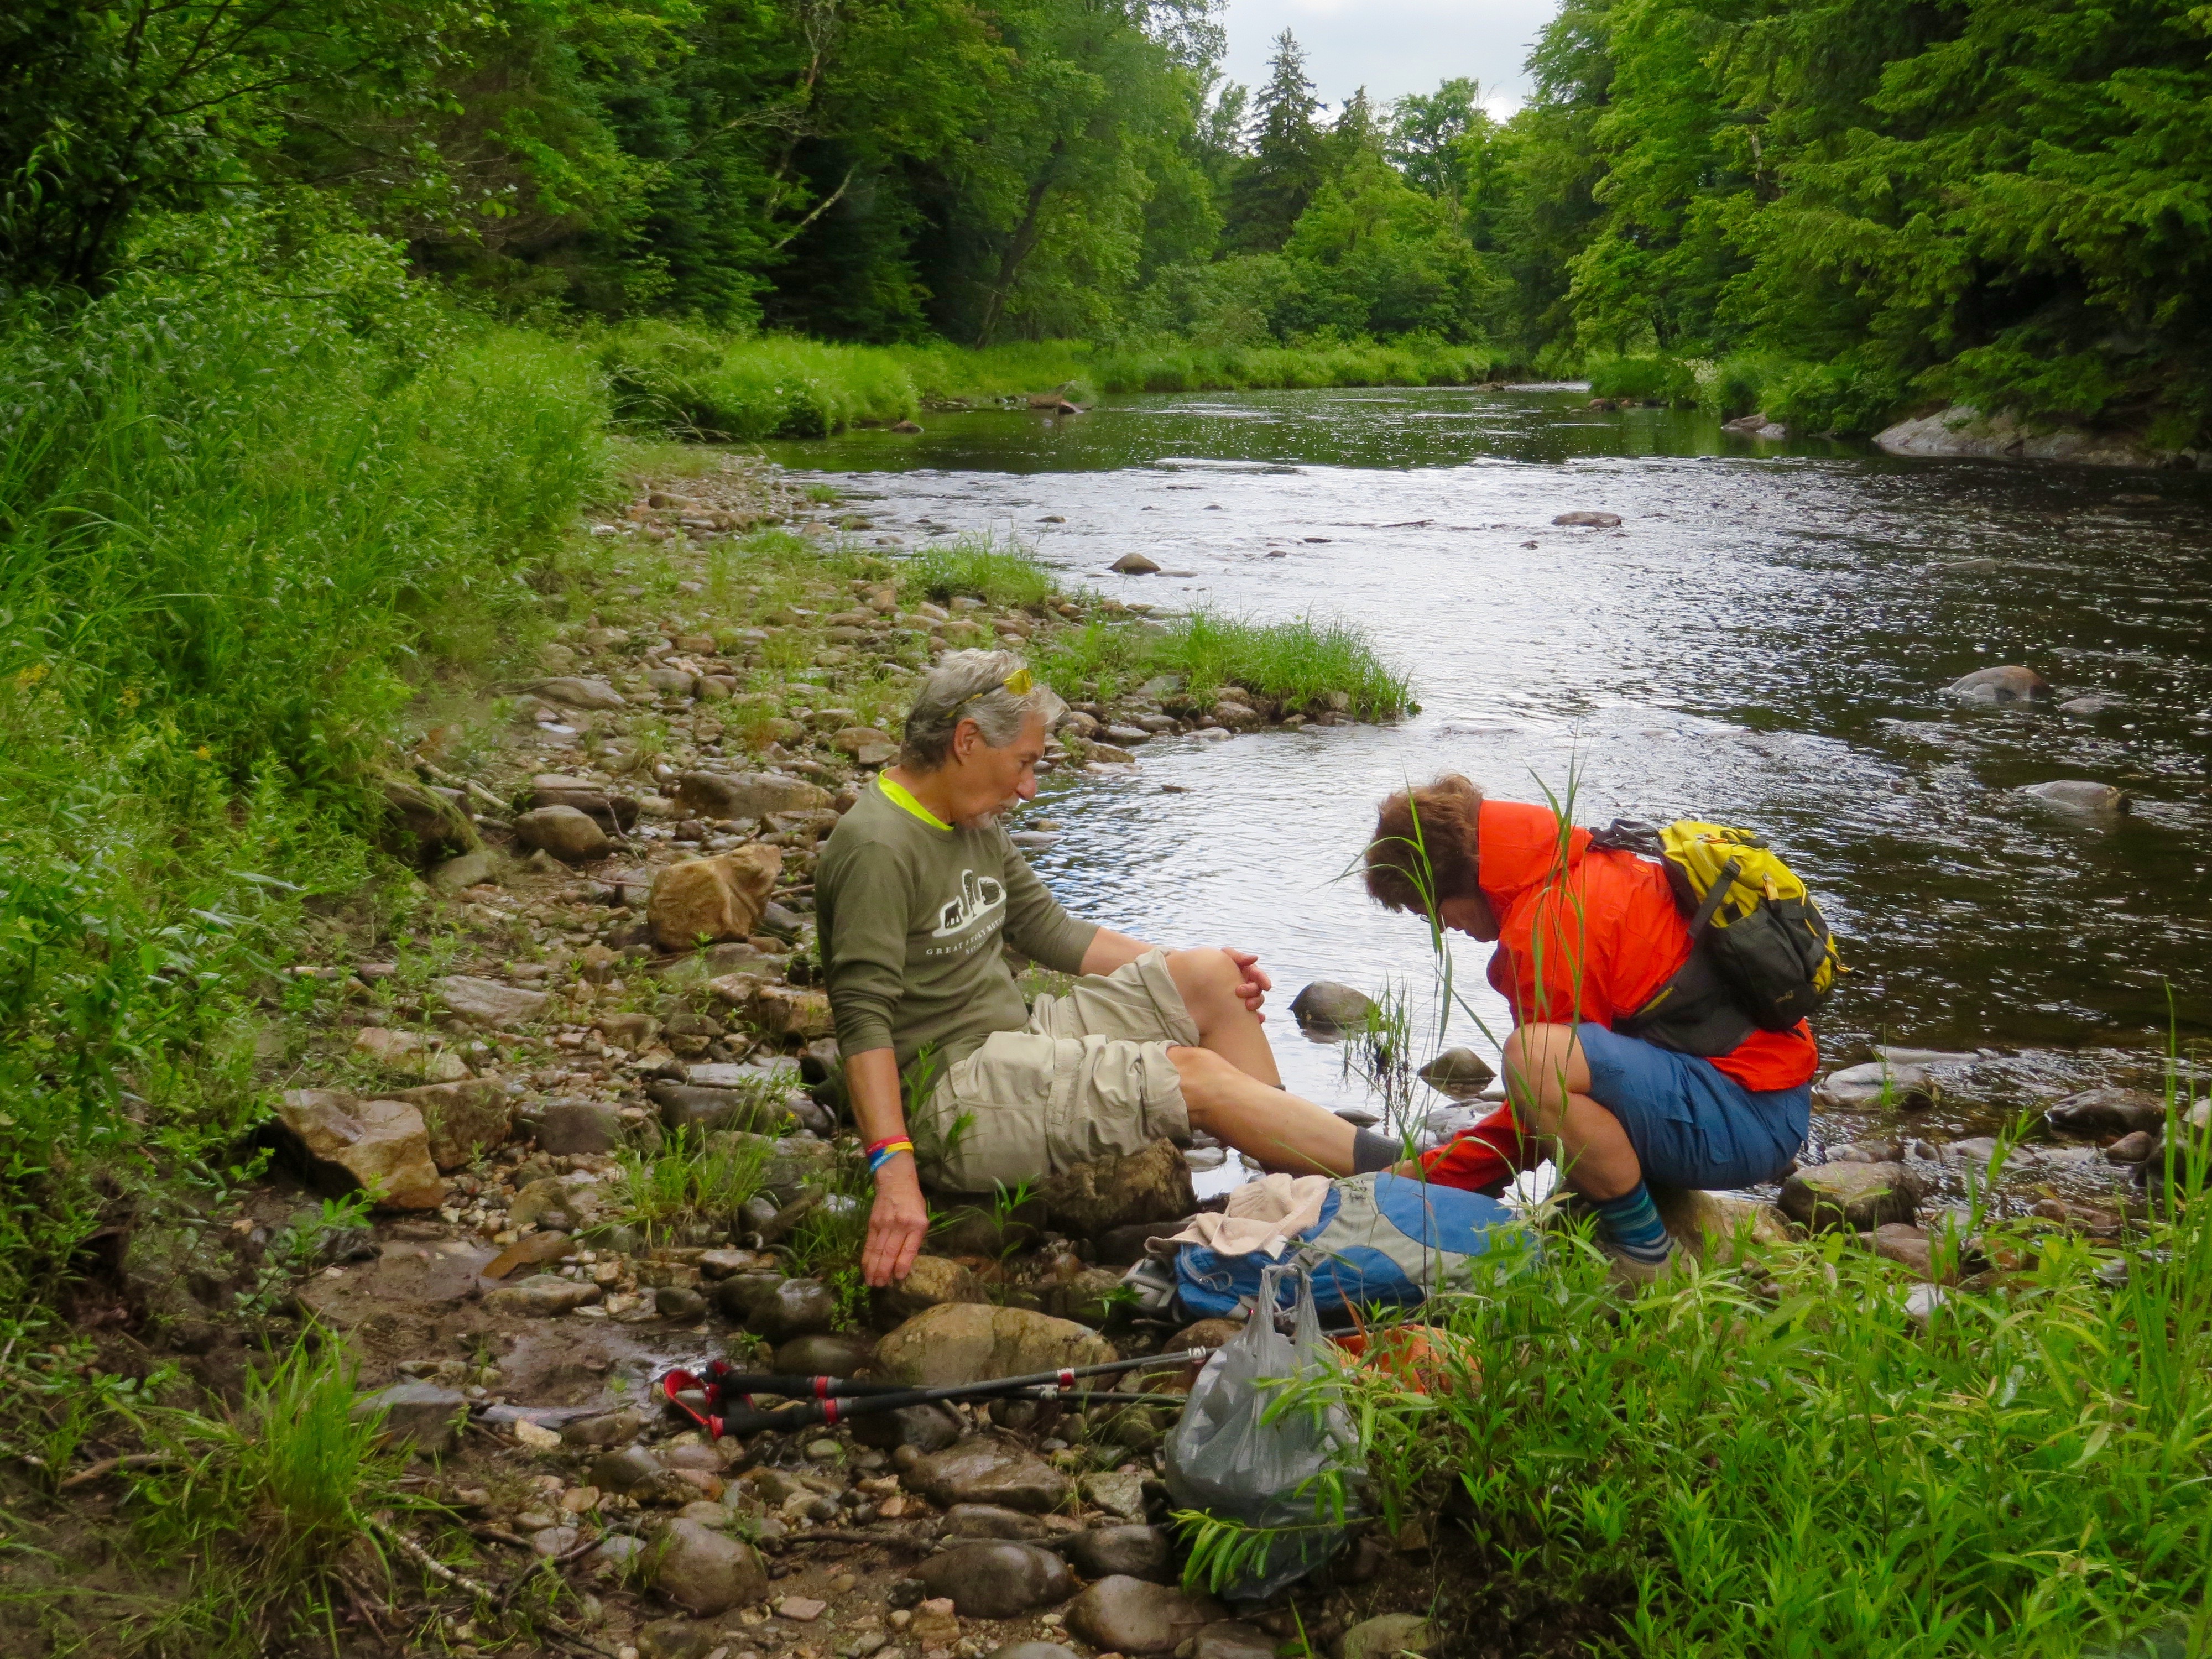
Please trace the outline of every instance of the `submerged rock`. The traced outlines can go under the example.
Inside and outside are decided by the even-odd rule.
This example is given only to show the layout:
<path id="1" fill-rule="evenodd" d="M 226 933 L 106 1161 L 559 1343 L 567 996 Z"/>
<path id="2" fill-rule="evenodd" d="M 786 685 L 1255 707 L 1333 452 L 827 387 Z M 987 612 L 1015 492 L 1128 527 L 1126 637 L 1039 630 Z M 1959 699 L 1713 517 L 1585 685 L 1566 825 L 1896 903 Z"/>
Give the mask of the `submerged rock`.
<path id="1" fill-rule="evenodd" d="M 1920 1109 L 1934 1104 L 1939 1090 L 1931 1071 L 1923 1065 L 1879 1060 L 1833 1071 L 1813 1087 L 1814 1102 L 1836 1110 L 1858 1110 L 1888 1106 L 1902 1109 Z"/>
<path id="2" fill-rule="evenodd" d="M 2121 813 L 2130 811 L 2130 797 L 2122 789 L 2096 781 L 2080 780 L 2060 780 L 2023 787 L 2018 792 L 2064 810 L 2091 814 Z"/>
<path id="3" fill-rule="evenodd" d="M 1979 704 L 2018 704 L 2049 698 L 2050 688 L 2041 676 L 2021 665 L 2001 665 L 1975 671 L 1956 680 L 1947 688 L 1947 694 L 1964 702 Z"/>
<path id="4" fill-rule="evenodd" d="M 1609 528 L 1619 526 L 1622 521 L 1620 515 L 1608 512 L 1592 510 L 1576 510 L 1556 515 L 1551 522 L 1557 526 Z"/>

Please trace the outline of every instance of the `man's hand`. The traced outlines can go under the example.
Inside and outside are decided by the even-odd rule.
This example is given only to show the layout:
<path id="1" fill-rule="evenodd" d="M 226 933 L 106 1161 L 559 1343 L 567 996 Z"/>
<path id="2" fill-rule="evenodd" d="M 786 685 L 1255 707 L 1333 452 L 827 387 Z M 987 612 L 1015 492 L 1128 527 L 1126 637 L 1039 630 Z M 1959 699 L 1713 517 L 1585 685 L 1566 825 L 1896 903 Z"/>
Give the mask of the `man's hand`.
<path id="1" fill-rule="evenodd" d="M 1273 988 L 1271 978 L 1257 966 L 1257 954 L 1223 946 L 1224 951 L 1241 969 L 1243 977 L 1236 993 L 1239 999 L 1257 1018 L 1265 1020 L 1261 1007 L 1266 994 Z"/>
<path id="2" fill-rule="evenodd" d="M 921 1190 L 914 1158 L 909 1152 L 892 1158 L 878 1173 L 862 1262 L 864 1279 L 871 1287 L 883 1287 L 906 1277 L 919 1253 L 929 1226 L 928 1212 Z"/>

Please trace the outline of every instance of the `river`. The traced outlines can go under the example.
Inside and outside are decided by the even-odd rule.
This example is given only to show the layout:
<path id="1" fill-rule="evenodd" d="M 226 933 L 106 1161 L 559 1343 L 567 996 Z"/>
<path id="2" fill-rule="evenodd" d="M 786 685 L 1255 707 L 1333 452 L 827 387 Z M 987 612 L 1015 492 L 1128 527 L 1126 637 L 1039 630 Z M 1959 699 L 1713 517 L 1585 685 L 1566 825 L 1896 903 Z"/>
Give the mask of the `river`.
<path id="1" fill-rule="evenodd" d="M 1316 977 L 1407 990 L 1424 1048 L 1459 1042 L 1492 1054 L 1504 1011 L 1480 979 L 1486 948 L 1462 940 L 1455 973 L 1468 1005 L 1441 1024 L 1425 931 L 1376 908 L 1345 872 L 1365 841 L 1376 799 L 1404 781 L 1456 769 L 1501 797 L 1573 793 L 1579 822 L 1695 816 L 1759 827 L 1815 888 L 1854 970 L 1820 1027 L 1828 1059 L 1863 1060 L 1873 1042 L 2017 1057 L 2011 1080 L 1948 1116 L 1959 1133 L 2093 1077 L 2136 1076 L 2169 1039 L 2212 1036 L 2212 882 L 2207 876 L 2205 757 L 2212 730 L 2212 480 L 2195 476 L 1892 459 L 1830 441 L 1754 444 L 1686 411 L 1593 411 L 1576 387 L 1133 396 L 1063 421 L 999 410 L 933 415 L 919 437 L 872 431 L 769 448 L 775 460 L 837 485 L 899 546 L 969 531 L 1016 536 L 1081 586 L 1168 610 L 1208 605 L 1258 618 L 1323 614 L 1358 621 L 1413 678 L 1421 712 L 1398 723 L 1148 744 L 1133 776 L 1053 778 L 1034 812 L 1066 826 L 1036 865 L 1072 908 L 1169 944 L 1236 943 L 1259 951 L 1283 994 Z M 2019 662 L 2045 675 L 2055 696 L 2035 708 L 1962 708 L 1942 689 L 1972 669 Z M 1291 1087 L 1340 1105 L 1359 1097 L 1333 1046 L 1304 1042 L 1279 1011 L 1276 1042 Z M 2069 814 L 2018 791 L 2052 779 L 2094 779 L 2132 792 L 2126 816 Z M 1185 575 L 1121 577 L 1106 567 L 1133 549 Z M 1555 528 L 1554 515 L 1582 508 L 1620 514 L 1617 530 Z M 2093 694 L 2112 706 L 2081 717 L 2056 704 Z"/>

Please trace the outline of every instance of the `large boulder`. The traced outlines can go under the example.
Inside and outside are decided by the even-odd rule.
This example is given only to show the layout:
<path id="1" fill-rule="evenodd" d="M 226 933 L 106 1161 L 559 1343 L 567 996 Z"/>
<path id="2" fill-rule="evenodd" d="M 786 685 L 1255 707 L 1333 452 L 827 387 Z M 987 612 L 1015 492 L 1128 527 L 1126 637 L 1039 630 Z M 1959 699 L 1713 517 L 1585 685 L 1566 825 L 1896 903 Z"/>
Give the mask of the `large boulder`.
<path id="1" fill-rule="evenodd" d="M 1132 1224 L 1168 1219 L 1190 1214 L 1196 1202 L 1188 1164 L 1179 1149 L 1170 1141 L 1158 1139 L 1131 1155 L 1103 1158 L 1070 1167 L 1044 1180 L 1036 1189 L 1053 1224 L 1086 1237 L 1095 1237 L 1109 1229 Z"/>
<path id="2" fill-rule="evenodd" d="M 824 808 L 833 805 L 830 792 L 802 780 L 775 773 L 728 775 L 692 771 L 679 776 L 674 795 L 678 805 L 688 812 L 718 821 L 765 817 L 770 814 Z"/>
<path id="3" fill-rule="evenodd" d="M 1984 705 L 2020 704 L 2049 698 L 2049 684 L 2033 671 L 2020 665 L 2001 665 L 1974 671 L 1953 682 L 1947 689 L 1947 694 L 1963 702 Z"/>
<path id="4" fill-rule="evenodd" d="M 678 1518 L 667 1522 L 656 1533 L 647 1560 L 647 1578 L 660 1593 L 696 1615 L 711 1616 L 764 1600 L 769 1585 L 765 1569 L 750 1547 L 701 1522 Z"/>
<path id="5" fill-rule="evenodd" d="M 1307 984 L 1291 1001 L 1291 1012 L 1302 1029 L 1328 1033 L 1364 1029 L 1376 1006 L 1371 999 L 1357 988 L 1339 982 L 1319 981 Z"/>
<path id="6" fill-rule="evenodd" d="M 712 857 L 689 860 L 663 867 L 655 876 L 647 905 L 647 918 L 655 942 L 666 951 L 689 951 L 702 941 L 744 939 L 756 928 L 781 866 L 782 848 L 754 842 Z"/>
<path id="7" fill-rule="evenodd" d="M 1987 415 L 1972 406 L 1959 404 L 1925 416 L 1899 422 L 1875 434 L 1874 444 L 1886 454 L 1924 457 L 2005 457 L 2021 459 L 2061 461 L 2079 465 L 2143 467 L 2171 463 L 2171 453 L 2154 450 L 2121 433 L 2096 431 L 2082 427 L 2025 422 L 2007 413 Z"/>
<path id="8" fill-rule="evenodd" d="M 957 1382 L 989 1380 L 1110 1362 L 1119 1356 L 1110 1343 L 1081 1325 L 1024 1310 L 958 1302 L 929 1308 L 887 1334 L 877 1346 L 877 1367 L 884 1376 L 918 1386 L 939 1386 Z"/>
<path id="9" fill-rule="evenodd" d="M 568 863 L 580 863 L 603 858 L 612 849 L 606 830 L 590 816 L 573 806 L 559 805 L 535 808 L 519 816 L 513 824 L 520 845 L 546 853 Z"/>
<path id="10" fill-rule="evenodd" d="M 1067 1475 L 1027 1452 L 979 1436 L 920 1458 L 907 1469 L 902 1480 L 907 1487 L 943 1508 L 959 1504 L 985 1504 L 1029 1513 L 1048 1513 L 1060 1509 L 1073 1492 Z"/>
<path id="11" fill-rule="evenodd" d="M 504 1144 L 512 1130 L 514 1104 L 503 1083 L 495 1078 L 429 1085 L 398 1091 L 392 1097 L 416 1106 L 426 1126 L 430 1156 L 441 1170 L 452 1170 Z"/>
<path id="12" fill-rule="evenodd" d="M 435 981 L 434 988 L 448 1013 L 473 1024 L 496 1029 L 508 1029 L 540 1018 L 550 1000 L 547 994 L 475 976 L 447 975 Z"/>
<path id="13" fill-rule="evenodd" d="M 915 1571 L 930 1597 L 951 1597 L 959 1616 L 997 1620 L 1019 1618 L 1064 1600 L 1074 1593 L 1075 1582 L 1066 1563 L 1051 1552 L 1031 1544 L 1003 1540 L 970 1543 L 946 1550 L 925 1560 Z"/>
<path id="14" fill-rule="evenodd" d="M 1169 1653 L 1197 1635 L 1201 1627 L 1224 1619 L 1224 1611 L 1210 1597 L 1119 1574 L 1097 1581 L 1066 1607 L 1066 1626 L 1082 1639 L 1101 1650 L 1132 1655 Z"/>
<path id="15" fill-rule="evenodd" d="M 416 1106 L 397 1100 L 362 1101 L 343 1091 L 297 1090 L 284 1091 L 276 1109 L 276 1128 L 313 1183 L 328 1192 L 369 1191 L 381 1207 L 407 1210 L 434 1209 L 443 1200 L 444 1188 L 433 1158 L 423 1116 Z"/>
<path id="16" fill-rule="evenodd" d="M 1778 1207 L 1791 1219 L 1811 1228 L 1871 1231 L 1885 1224 L 1912 1221 L 1917 1206 L 1917 1194 L 1905 1167 L 1896 1163 L 1827 1163 L 1796 1170 L 1784 1182 Z"/>

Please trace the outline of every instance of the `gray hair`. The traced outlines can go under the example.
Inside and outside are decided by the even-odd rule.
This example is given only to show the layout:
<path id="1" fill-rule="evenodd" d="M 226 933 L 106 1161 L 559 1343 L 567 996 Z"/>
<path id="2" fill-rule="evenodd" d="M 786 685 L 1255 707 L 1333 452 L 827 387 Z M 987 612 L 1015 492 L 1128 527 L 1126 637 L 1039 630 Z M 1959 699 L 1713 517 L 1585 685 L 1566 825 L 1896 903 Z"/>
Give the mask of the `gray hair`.
<path id="1" fill-rule="evenodd" d="M 974 720 L 988 747 L 1003 748 L 1018 740 L 1030 718 L 1041 716 L 1048 732 L 1066 710 L 1065 702 L 1040 679 L 1021 696 L 1005 690 L 1005 683 L 1025 667 L 1023 658 L 1007 650 L 964 650 L 947 653 L 923 677 L 904 726 L 900 763 L 917 772 L 933 771 L 947 763 L 960 720 Z"/>

